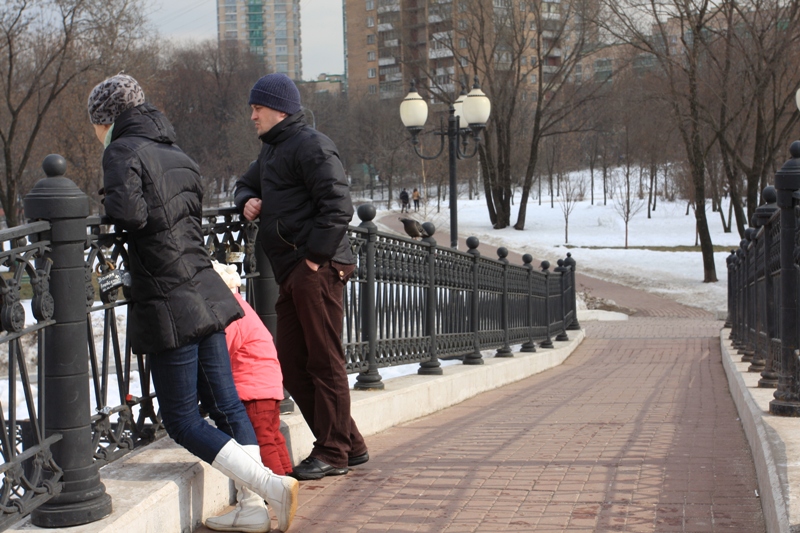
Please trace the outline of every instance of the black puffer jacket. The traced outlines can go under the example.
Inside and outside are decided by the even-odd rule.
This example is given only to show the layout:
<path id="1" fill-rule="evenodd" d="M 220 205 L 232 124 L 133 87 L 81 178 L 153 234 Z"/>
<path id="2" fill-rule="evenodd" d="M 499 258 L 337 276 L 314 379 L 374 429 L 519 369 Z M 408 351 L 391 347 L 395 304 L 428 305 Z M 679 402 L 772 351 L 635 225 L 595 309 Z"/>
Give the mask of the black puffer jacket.
<path id="1" fill-rule="evenodd" d="M 209 255 L 204 247 L 201 225 L 203 193 L 197 164 L 174 144 L 174 130 L 164 115 L 151 105 L 144 104 L 122 113 L 114 123 L 111 142 L 104 152 L 103 161 L 106 212 L 116 224 L 129 232 L 128 246 L 132 301 L 129 310 L 129 334 L 134 353 L 154 353 L 183 346 L 210 334 L 224 329 L 229 323 L 243 315 L 241 308 L 219 275 L 213 270 Z"/>
<path id="2" fill-rule="evenodd" d="M 348 184 L 336 146 L 328 137 L 304 124 L 304 113 L 300 112 L 288 117 L 260 137 L 264 143 L 258 159 L 236 183 L 235 204 L 242 211 L 249 198 L 262 198 L 260 235 L 263 248 L 271 263 L 277 282 L 282 282 L 297 263 L 306 258 L 317 264 L 333 261 L 345 264 L 355 264 L 355 258 L 350 247 L 346 231 L 354 212 Z"/>

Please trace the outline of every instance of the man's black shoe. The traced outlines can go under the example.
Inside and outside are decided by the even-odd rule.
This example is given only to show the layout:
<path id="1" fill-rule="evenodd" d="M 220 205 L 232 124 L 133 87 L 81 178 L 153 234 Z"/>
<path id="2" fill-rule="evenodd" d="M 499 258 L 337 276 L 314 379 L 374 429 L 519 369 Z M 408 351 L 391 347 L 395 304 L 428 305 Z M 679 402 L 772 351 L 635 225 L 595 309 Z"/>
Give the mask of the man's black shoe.
<path id="1" fill-rule="evenodd" d="M 348 457 L 348 467 L 358 466 L 365 463 L 369 461 L 369 454 L 370 453 L 366 452 L 360 455 L 352 456 Z"/>
<path id="2" fill-rule="evenodd" d="M 299 480 L 315 480 L 320 479 L 326 476 L 345 475 L 348 471 L 348 467 L 340 468 L 334 467 L 314 457 L 308 457 L 302 461 L 299 465 L 295 466 L 293 470 L 289 475 Z"/>

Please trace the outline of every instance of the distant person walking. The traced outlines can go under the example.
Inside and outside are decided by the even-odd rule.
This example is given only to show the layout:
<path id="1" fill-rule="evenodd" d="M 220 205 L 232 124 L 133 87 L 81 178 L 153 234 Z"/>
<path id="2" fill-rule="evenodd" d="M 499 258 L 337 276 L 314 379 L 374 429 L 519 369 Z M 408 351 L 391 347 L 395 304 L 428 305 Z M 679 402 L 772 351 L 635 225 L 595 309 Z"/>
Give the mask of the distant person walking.
<path id="1" fill-rule="evenodd" d="M 262 464 L 255 432 L 235 388 L 223 329 L 244 313 L 222 279 L 215 273 L 205 246 L 202 228 L 202 186 L 198 165 L 175 145 L 175 131 L 165 116 L 146 101 L 142 90 L 134 78 L 121 73 L 103 81 L 92 90 L 88 100 L 89 115 L 98 139 L 106 146 L 102 159 L 105 211 L 117 227 L 128 231 L 128 259 L 132 281 L 128 336 L 135 354 L 147 354 L 163 425 L 176 442 L 270 504 L 278 516 L 279 530 L 287 530 L 296 512 L 298 485 L 295 479 L 276 475 Z M 216 423 L 215 428 L 199 414 L 198 401 Z M 271 527 L 267 515 L 264 532 Z"/>
<path id="2" fill-rule="evenodd" d="M 260 239 L 280 288 L 275 308 L 277 316 L 276 346 L 286 388 L 294 399 L 316 439 L 310 455 L 294 467 L 292 475 L 301 480 L 319 479 L 325 476 L 346 474 L 349 468 L 369 460 L 366 444 L 350 414 L 350 394 L 341 339 L 343 323 L 343 290 L 354 271 L 356 261 L 346 232 L 354 211 L 347 180 L 336 146 L 330 139 L 305 123 L 298 89 L 287 75 L 275 73 L 260 78 L 250 92 L 251 117 L 263 144 L 258 158 L 236 183 L 235 203 L 248 221 L 260 217 Z"/>
<path id="3" fill-rule="evenodd" d="M 409 195 L 406 189 L 403 188 L 399 196 L 401 203 L 401 212 L 409 212 Z"/>
<path id="4" fill-rule="evenodd" d="M 414 188 L 412 192 L 412 199 L 414 203 L 414 207 L 415 211 L 419 211 L 419 204 L 421 196 L 421 195 L 417 188 Z"/>

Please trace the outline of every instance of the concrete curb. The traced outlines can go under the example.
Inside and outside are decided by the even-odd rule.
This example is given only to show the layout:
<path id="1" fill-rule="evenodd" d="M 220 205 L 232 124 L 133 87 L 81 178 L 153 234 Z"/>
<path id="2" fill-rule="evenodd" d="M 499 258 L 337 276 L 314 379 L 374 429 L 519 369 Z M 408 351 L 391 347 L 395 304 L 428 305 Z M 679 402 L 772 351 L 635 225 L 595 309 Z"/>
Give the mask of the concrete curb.
<path id="1" fill-rule="evenodd" d="M 101 478 L 113 500 L 113 513 L 106 519 L 77 528 L 47 529 L 49 533 L 116 533 L 123 531 L 142 533 L 188 533 L 199 527 L 204 519 L 217 514 L 233 502 L 235 491 L 227 478 L 166 438 L 101 469 Z M 351 412 L 363 435 L 367 436 L 452 406 L 476 395 L 523 379 L 561 364 L 583 341 L 585 334 L 582 330 L 569 332 L 571 340 L 563 342 L 554 342 L 555 349 L 538 348 L 535 353 L 516 353 L 510 358 L 486 357 L 484 365 L 454 365 L 445 367 L 443 376 L 409 375 L 388 380 L 381 391 L 351 391 Z M 313 438 L 300 413 L 282 416 L 282 428 L 295 463 L 308 455 L 313 445 Z M 42 530 L 25 519 L 7 531 Z"/>
<path id="2" fill-rule="evenodd" d="M 720 335 L 722 361 L 728 380 L 730 391 L 734 401 L 753 456 L 765 522 L 769 533 L 791 533 L 800 532 L 798 501 L 792 502 L 791 494 L 800 488 L 800 464 L 796 461 L 789 463 L 788 458 L 800 458 L 800 426 L 797 419 L 772 416 L 769 412 L 769 403 L 773 398 L 774 389 L 758 388 L 758 381 L 761 377 L 760 373 L 748 371 L 749 363 L 740 363 L 741 357 L 729 342 L 730 329 L 722 329 Z"/>

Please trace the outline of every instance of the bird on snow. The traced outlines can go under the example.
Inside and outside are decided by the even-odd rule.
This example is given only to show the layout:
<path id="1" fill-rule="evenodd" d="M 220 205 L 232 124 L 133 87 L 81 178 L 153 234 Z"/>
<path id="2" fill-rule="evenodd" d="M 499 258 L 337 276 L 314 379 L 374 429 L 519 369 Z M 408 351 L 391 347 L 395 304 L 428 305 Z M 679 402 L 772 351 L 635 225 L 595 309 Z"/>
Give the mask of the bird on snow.
<path id="1" fill-rule="evenodd" d="M 403 224 L 405 232 L 411 237 L 414 238 L 428 237 L 429 236 L 423 227 L 421 223 L 416 220 L 408 218 L 398 218 Z"/>

